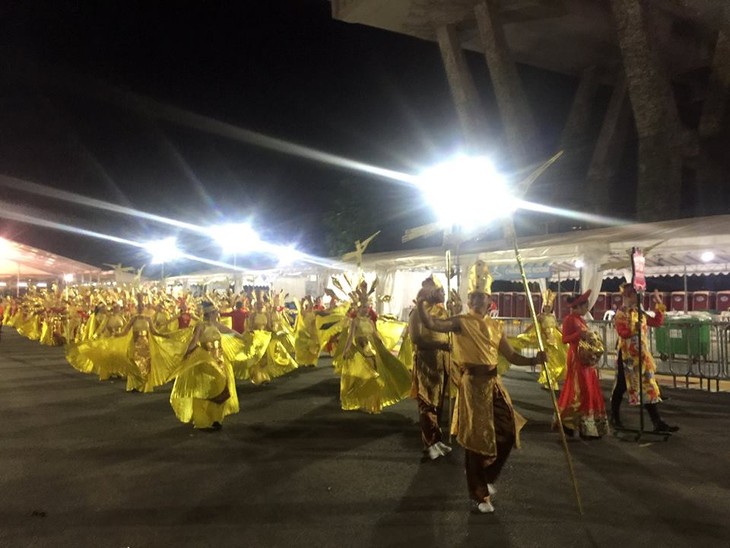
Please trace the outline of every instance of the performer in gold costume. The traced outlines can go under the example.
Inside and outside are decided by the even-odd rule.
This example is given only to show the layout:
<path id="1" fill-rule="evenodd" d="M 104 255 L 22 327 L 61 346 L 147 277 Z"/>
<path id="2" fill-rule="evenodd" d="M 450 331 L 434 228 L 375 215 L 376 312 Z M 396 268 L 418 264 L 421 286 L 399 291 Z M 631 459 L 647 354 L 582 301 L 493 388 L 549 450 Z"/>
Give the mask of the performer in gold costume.
<path id="1" fill-rule="evenodd" d="M 454 359 L 459 365 L 461 373 L 451 430 L 465 450 L 465 464 L 468 489 L 472 502 L 472 510 L 481 513 L 495 512 L 490 497 L 496 492 L 493 486 L 510 453 L 512 446 L 519 446 L 519 432 L 526 421 L 513 409 L 510 398 L 497 373 L 498 353 L 502 354 L 509 362 L 519 365 L 536 365 L 545 361 L 545 353 L 540 353 L 532 359 L 516 353 L 505 337 L 501 323 L 488 316 L 491 288 L 491 277 L 484 261 L 477 261 L 469 271 L 468 313 L 443 319 L 432 317 L 427 308 L 433 290 L 423 287 L 417 296 L 417 309 L 421 321 L 426 328 L 444 333 L 453 332 Z"/>
<path id="2" fill-rule="evenodd" d="M 341 405 L 343 410 L 360 410 L 370 413 L 380 413 L 383 408 L 398 402 L 408 396 L 411 384 L 409 371 L 385 346 L 376 328 L 376 314 L 369 306 L 369 298 L 374 288 L 368 289 L 367 284 L 363 279 L 351 294 L 355 308 L 351 311 L 347 335 L 340 360 L 341 381 L 340 390 Z"/>
<path id="3" fill-rule="evenodd" d="M 410 315 L 408 328 L 410 339 L 414 345 L 412 397 L 417 399 L 421 432 L 421 437 L 426 455 L 432 460 L 451 453 L 451 448 L 442 442 L 442 433 L 439 425 L 444 402 L 448 398 L 449 382 L 449 372 L 451 364 L 448 334 L 431 330 L 423 325 L 417 312 Z M 434 277 L 428 277 L 421 283 L 428 296 L 426 304 L 426 312 L 435 318 L 444 319 L 450 316 L 443 305 L 445 296 L 443 288 Z"/>
<path id="4" fill-rule="evenodd" d="M 127 357 L 130 363 L 126 391 L 153 392 L 155 387 L 166 383 L 178 356 L 184 351 L 185 345 L 178 340 L 170 340 L 168 334 L 163 334 L 157 330 L 150 315 L 145 314 L 146 308 L 144 301 L 144 295 L 138 295 L 137 314 L 131 318 L 118 336 L 123 337 L 131 331 L 132 338 L 127 347 Z"/>
<path id="5" fill-rule="evenodd" d="M 320 342 L 316 322 L 317 317 L 314 308 L 314 306 L 311 295 L 307 295 L 302 300 L 300 304 L 295 326 L 295 360 L 302 366 L 316 366 L 319 358 L 320 350 Z"/>
<path id="6" fill-rule="evenodd" d="M 548 380 L 546 370 L 550 373 L 550 378 L 553 382 L 553 389 L 558 391 L 558 381 L 562 382 L 565 378 L 566 372 L 567 348 L 562 341 L 562 334 L 558 326 L 557 319 L 553 312 L 553 306 L 556 294 L 549 289 L 543 293 L 543 305 L 541 313 L 537 315 L 537 320 L 541 330 L 542 338 L 547 356 L 547 360 L 542 369 L 538 381 L 544 389 L 549 389 Z M 537 336 L 534 325 L 530 324 L 525 332 L 509 340 L 511 345 L 517 352 L 528 348 L 538 349 Z"/>
<path id="7" fill-rule="evenodd" d="M 264 384 L 297 368 L 298 364 L 288 351 L 280 336 L 274 330 L 279 324 L 271 314 L 271 308 L 265 299 L 262 291 L 256 290 L 256 300 L 253 313 L 249 316 L 249 330 L 257 347 L 264 341 L 268 339 L 266 350 L 258 361 L 245 370 L 248 377 L 255 384 Z"/>
<path id="8" fill-rule="evenodd" d="M 224 417 L 239 412 L 239 403 L 236 390 L 233 363 L 244 349 L 243 336 L 217 321 L 218 311 L 212 302 L 206 301 L 202 303 L 203 311 L 203 320 L 197 323 L 181 363 L 173 374 L 175 381 L 170 397 L 170 403 L 178 419 L 185 423 L 192 422 L 195 428 L 220 430 Z"/>

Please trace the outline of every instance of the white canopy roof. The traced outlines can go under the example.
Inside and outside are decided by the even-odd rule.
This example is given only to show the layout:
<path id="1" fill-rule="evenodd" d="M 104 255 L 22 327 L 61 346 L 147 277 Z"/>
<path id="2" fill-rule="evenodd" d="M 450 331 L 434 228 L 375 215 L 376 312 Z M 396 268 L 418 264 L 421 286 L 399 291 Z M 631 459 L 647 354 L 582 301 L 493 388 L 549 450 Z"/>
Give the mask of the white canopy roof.
<path id="1" fill-rule="evenodd" d="M 725 273 L 730 273 L 730 215 L 716 216 L 628 225 L 519 238 L 518 242 L 523 261 L 529 266 L 549 265 L 554 276 L 560 271 L 562 279 L 580 276 L 575 262 L 579 260 L 596 266 L 604 277 L 624 277 L 624 269 L 629 269 L 629 252 L 634 245 L 646 250 L 646 272 L 648 276 Z M 363 255 L 363 267 L 369 270 L 423 270 L 443 268 L 445 248 L 430 248 L 407 252 L 393 252 Z M 478 258 L 485 260 L 491 267 L 514 264 L 515 258 L 511 243 L 501 239 L 497 240 L 469 242 L 461 245 L 461 262 L 466 264 Z M 712 251 L 715 259 L 705 262 L 700 258 L 704 251 Z"/>
<path id="2" fill-rule="evenodd" d="M 83 274 L 99 274 L 102 270 L 93 266 L 23 244 L 5 239 L 0 239 L 0 277 L 18 277 L 59 278 L 66 274 L 72 274 L 76 276 Z"/>

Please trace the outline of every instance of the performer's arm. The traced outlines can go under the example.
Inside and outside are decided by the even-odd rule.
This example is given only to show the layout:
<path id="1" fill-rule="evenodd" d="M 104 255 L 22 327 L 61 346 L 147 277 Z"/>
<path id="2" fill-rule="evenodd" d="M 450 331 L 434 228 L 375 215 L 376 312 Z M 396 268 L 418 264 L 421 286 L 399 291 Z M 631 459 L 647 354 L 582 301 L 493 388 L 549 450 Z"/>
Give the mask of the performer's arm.
<path id="1" fill-rule="evenodd" d="M 510 345 L 505 335 L 503 334 L 499 343 L 499 352 L 511 363 L 517 365 L 526 365 L 535 366 L 542 363 L 545 363 L 546 359 L 546 354 L 544 351 L 540 352 L 539 351 L 535 357 L 527 357 L 517 353 Z"/>
<path id="2" fill-rule="evenodd" d="M 433 331 L 446 333 L 451 332 L 460 332 L 460 323 L 459 318 L 455 316 L 444 319 L 433 318 L 426 310 L 426 300 L 419 297 L 417 301 L 417 309 L 420 321 L 427 328 Z"/>
<path id="3" fill-rule="evenodd" d="M 655 307 L 655 316 L 653 317 L 647 315 L 646 317 L 648 325 L 652 327 L 659 327 L 663 325 L 666 309 L 666 307 L 663 303 L 659 295 L 658 291 L 655 290 L 653 295 Z"/>
<path id="4" fill-rule="evenodd" d="M 577 323 L 575 319 L 572 315 L 568 315 L 564 320 L 562 332 L 563 332 L 562 339 L 563 343 L 570 344 L 579 341 L 583 336 L 583 330 L 579 329 Z"/>
<path id="5" fill-rule="evenodd" d="M 427 340 L 422 336 L 421 329 L 420 315 L 417 311 L 413 311 L 410 316 L 408 326 L 408 332 L 411 340 L 418 350 L 450 350 L 448 342 L 440 342 Z"/>
<path id="6" fill-rule="evenodd" d="M 195 326 L 193 335 L 184 355 L 183 354 L 183 359 L 184 359 L 191 355 L 197 346 L 199 342 L 200 333 L 203 328 L 203 323 L 199 323 Z"/>
<path id="7" fill-rule="evenodd" d="M 135 318 L 134 315 L 127 323 L 117 336 L 121 337 L 127 334 L 131 328 L 134 322 Z"/>

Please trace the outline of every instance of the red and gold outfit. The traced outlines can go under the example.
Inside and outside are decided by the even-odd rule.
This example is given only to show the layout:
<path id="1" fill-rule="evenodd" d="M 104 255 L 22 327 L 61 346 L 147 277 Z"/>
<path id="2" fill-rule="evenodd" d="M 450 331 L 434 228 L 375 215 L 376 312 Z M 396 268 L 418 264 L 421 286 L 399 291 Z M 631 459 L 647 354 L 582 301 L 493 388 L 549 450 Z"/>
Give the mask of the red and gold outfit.
<path id="1" fill-rule="evenodd" d="M 639 405 L 639 373 L 638 369 L 639 359 L 639 329 L 638 320 L 639 312 L 636 307 L 624 307 L 615 314 L 615 328 L 620 338 L 619 343 L 619 355 L 623 364 L 623 368 L 630 405 Z M 659 327 L 663 324 L 666 307 L 661 304 L 657 304 L 654 317 L 642 312 L 641 317 L 641 348 L 643 395 L 645 405 L 661 402 L 661 394 L 655 378 L 656 364 L 649 348 L 649 341 L 648 326 Z"/>
<path id="2" fill-rule="evenodd" d="M 589 331 L 588 327 L 581 315 L 574 310 L 564 320 L 562 328 L 562 341 L 569 345 L 567 356 L 567 371 L 558 403 L 560 415 L 564 427 L 579 431 L 580 435 L 593 438 L 602 437 L 607 431 L 607 416 L 597 368 L 592 364 L 582 361 L 578 348 L 584 333 Z"/>

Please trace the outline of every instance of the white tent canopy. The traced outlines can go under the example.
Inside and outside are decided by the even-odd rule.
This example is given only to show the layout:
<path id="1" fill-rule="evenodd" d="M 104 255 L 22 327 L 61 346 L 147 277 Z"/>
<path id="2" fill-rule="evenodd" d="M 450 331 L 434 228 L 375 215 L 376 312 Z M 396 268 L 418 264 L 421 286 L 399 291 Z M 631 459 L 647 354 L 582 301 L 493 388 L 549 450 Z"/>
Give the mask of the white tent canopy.
<path id="1" fill-rule="evenodd" d="M 553 280 L 580 279 L 583 290 L 591 288 L 596 296 L 604 278 L 630 276 L 629 251 L 635 246 L 646 250 L 646 275 L 650 276 L 730 273 L 730 215 L 717 216 L 639 224 L 633 224 L 520 238 L 518 242 L 529 278 L 533 280 Z M 445 272 L 445 246 L 418 250 L 363 254 L 363 270 L 380 279 L 378 295 L 391 295 L 391 302 L 383 303 L 384 311 L 399 315 L 410 306 L 423 279 L 431 273 L 441 274 Z M 275 289 L 280 285 L 295 297 L 303 284 L 290 284 L 291 278 L 306 278 L 306 293 L 321 293 L 331 275 L 343 270 L 356 271 L 355 264 L 334 262 L 327 267 L 300 265 L 278 271 L 237 273 L 235 279 L 263 279 Z M 481 258 L 488 263 L 495 279 L 516 280 L 518 276 L 511 242 L 501 239 L 468 241 L 461 245 L 458 260 L 466 267 Z M 222 279 L 235 278 L 232 273 L 211 270 L 176 278 L 180 281 L 210 283 L 218 276 Z M 715 257 L 703 262 L 701 255 L 710 250 Z M 582 267 L 576 266 L 578 261 L 583 263 Z"/>
<path id="2" fill-rule="evenodd" d="M 83 275 L 96 276 L 102 272 L 99 268 L 30 246 L 5 239 L 0 238 L 0 277 L 11 278 L 39 278 L 43 279 L 60 278 L 69 274 L 78 278 Z"/>

